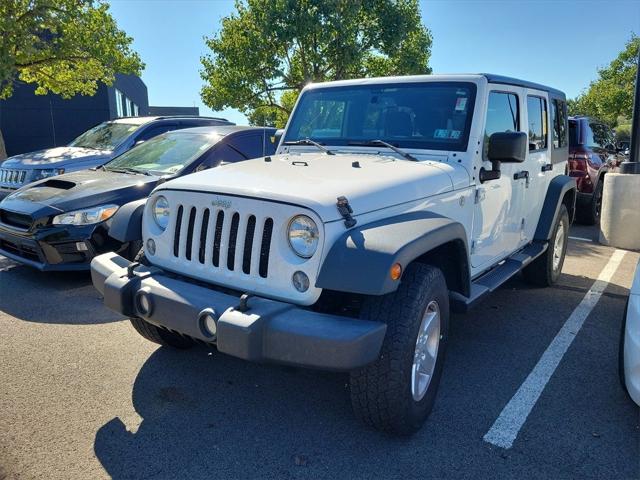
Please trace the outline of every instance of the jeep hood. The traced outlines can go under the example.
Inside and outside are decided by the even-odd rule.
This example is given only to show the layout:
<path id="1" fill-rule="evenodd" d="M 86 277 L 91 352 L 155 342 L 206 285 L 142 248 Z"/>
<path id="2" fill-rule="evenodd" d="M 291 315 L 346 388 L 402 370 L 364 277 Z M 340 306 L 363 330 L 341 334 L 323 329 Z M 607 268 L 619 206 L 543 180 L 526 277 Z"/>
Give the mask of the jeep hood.
<path id="1" fill-rule="evenodd" d="M 77 162 L 90 163 L 94 166 L 100 165 L 110 159 L 112 155 L 112 151 L 99 150 L 76 147 L 65 146 L 31 152 L 10 157 L 0 165 L 4 168 L 32 169 L 39 168 L 62 168 L 69 164 Z"/>
<path id="2" fill-rule="evenodd" d="M 337 197 L 346 196 L 356 215 L 454 190 L 453 183 L 447 171 L 452 169 L 450 165 L 429 161 L 413 162 L 388 156 L 353 154 L 340 154 L 332 155 L 309 153 L 300 155 L 287 154 L 240 162 L 182 177 L 163 184 L 161 189 L 176 189 L 246 196 L 296 204 L 312 209 L 326 222 L 341 219 L 336 207 Z"/>

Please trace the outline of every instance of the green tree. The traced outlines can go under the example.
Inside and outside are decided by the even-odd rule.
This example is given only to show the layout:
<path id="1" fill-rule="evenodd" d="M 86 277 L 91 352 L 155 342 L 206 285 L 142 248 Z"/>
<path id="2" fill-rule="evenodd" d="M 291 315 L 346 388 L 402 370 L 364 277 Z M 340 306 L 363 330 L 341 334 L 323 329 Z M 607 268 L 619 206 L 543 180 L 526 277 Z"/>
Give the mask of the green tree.
<path id="1" fill-rule="evenodd" d="M 634 88 L 637 69 L 638 53 L 640 46 L 640 37 L 632 34 L 625 47 L 611 63 L 606 67 L 598 70 L 598 78 L 590 84 L 586 91 L 573 100 L 569 101 L 569 114 L 580 114 L 593 116 L 614 126 L 618 123 L 618 117 L 631 118 L 634 98 Z"/>
<path id="2" fill-rule="evenodd" d="M 431 34 L 422 23 L 417 0 L 236 0 L 236 12 L 223 19 L 221 30 L 205 42 L 212 52 L 201 58 L 202 67 L 201 75 L 205 83 L 201 95 L 204 103 L 213 109 L 236 108 L 247 114 L 252 123 L 283 126 L 301 89 L 308 83 L 362 77 L 430 73 L 429 62 L 432 41 Z"/>
<path id="3" fill-rule="evenodd" d="M 11 97 L 15 80 L 36 84 L 36 94 L 55 93 L 67 98 L 77 94 L 91 95 L 95 93 L 99 83 L 112 84 L 116 73 L 140 73 L 144 66 L 138 54 L 131 49 L 132 39 L 119 29 L 114 19 L 110 14 L 108 5 L 99 0 L 0 0 L 0 99 Z M 0 159 L 6 157 L 0 131 Z"/>

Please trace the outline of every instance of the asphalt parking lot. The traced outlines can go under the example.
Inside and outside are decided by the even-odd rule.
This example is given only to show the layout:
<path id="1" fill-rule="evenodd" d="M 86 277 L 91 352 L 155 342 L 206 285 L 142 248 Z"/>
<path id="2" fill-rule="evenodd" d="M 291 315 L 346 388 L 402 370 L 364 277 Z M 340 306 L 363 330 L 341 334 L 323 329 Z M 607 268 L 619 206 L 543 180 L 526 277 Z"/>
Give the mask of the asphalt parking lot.
<path id="1" fill-rule="evenodd" d="M 640 478 L 640 411 L 623 393 L 618 380 L 617 357 L 621 318 L 638 254 L 619 252 L 590 241 L 598 235 L 594 228 L 574 227 L 561 282 L 553 289 L 533 289 L 516 277 L 468 315 L 454 316 L 443 379 L 434 411 L 423 429 L 411 439 L 397 439 L 366 429 L 355 420 L 350 409 L 346 375 L 247 363 L 201 347 L 185 352 L 159 348 L 138 336 L 127 321 L 105 309 L 86 274 L 42 274 L 0 257 L 0 479 L 187 478 L 530 478 Z M 498 446 L 489 431 L 513 425 L 513 411 L 520 420 L 510 449 Z M 593 310 L 581 308 L 604 270 L 612 274 Z M 557 368 L 548 362 L 548 352 L 556 353 Z M 539 397 L 531 391 L 531 378 L 540 388 Z M 564 338 L 564 352 L 554 347 Z"/>

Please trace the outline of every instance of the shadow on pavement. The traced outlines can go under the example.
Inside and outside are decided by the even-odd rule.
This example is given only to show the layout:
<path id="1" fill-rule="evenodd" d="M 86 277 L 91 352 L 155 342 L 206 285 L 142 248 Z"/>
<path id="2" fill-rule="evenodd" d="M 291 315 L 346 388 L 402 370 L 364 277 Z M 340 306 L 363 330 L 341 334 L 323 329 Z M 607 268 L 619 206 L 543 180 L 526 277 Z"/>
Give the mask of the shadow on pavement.
<path id="1" fill-rule="evenodd" d="M 182 352 L 160 347 L 147 360 L 136 377 L 132 393 L 132 404 L 142 420 L 139 425 L 125 425 L 117 416 L 97 430 L 93 449 L 101 464 L 114 479 L 137 478 L 296 478 L 391 477 L 402 478 L 455 476 L 459 468 L 493 478 L 511 478 L 538 472 L 542 477 L 585 470 L 586 466 L 571 461 L 561 468 L 540 457 L 519 455 L 508 462 L 502 452 L 481 439 L 593 282 L 590 278 L 565 275 L 562 282 L 576 286 L 576 290 L 529 288 L 517 277 L 466 315 L 453 315 L 449 348 L 440 393 L 431 417 L 419 433 L 408 439 L 395 438 L 367 429 L 354 418 L 349 402 L 348 375 L 248 363 L 201 347 Z M 564 421 L 551 412 L 542 412 L 553 417 L 561 430 Z M 575 437 L 569 436 L 560 448 L 570 448 Z M 530 445 L 517 445 L 515 452 L 529 449 Z M 620 311 L 624 303 L 612 298 Z"/>
<path id="2" fill-rule="evenodd" d="M 98 292 L 94 289 L 88 272 L 43 272 L 21 265 L 15 265 L 0 271 L 0 311 L 19 319 L 30 322 L 58 324 L 77 324 L 81 325 L 107 323 L 122 320 L 122 317 L 105 308 Z"/>

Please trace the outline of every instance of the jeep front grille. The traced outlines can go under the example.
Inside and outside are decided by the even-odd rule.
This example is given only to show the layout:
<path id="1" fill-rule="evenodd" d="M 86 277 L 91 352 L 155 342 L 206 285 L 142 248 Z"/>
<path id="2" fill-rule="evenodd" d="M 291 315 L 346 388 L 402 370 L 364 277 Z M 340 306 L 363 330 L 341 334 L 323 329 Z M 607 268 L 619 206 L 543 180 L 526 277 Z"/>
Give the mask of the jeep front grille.
<path id="1" fill-rule="evenodd" d="M 197 262 L 202 265 L 209 264 L 213 268 L 224 268 L 232 272 L 240 271 L 247 275 L 258 275 L 263 278 L 268 277 L 269 259 L 273 228 L 273 220 L 269 217 L 259 219 L 256 215 L 206 208 L 202 209 L 181 205 L 177 208 L 175 227 L 173 234 L 173 257 L 190 262 Z"/>

